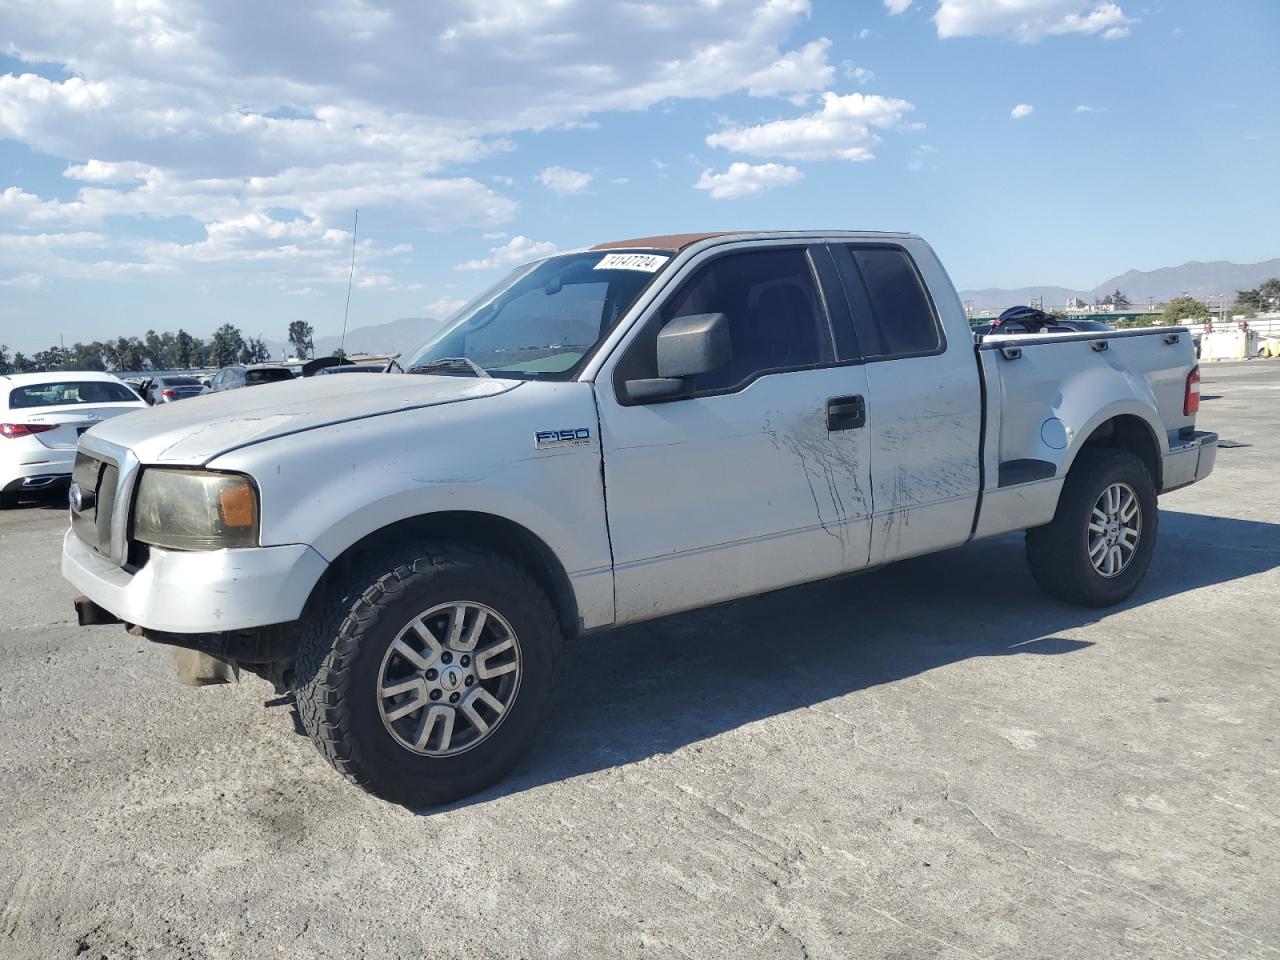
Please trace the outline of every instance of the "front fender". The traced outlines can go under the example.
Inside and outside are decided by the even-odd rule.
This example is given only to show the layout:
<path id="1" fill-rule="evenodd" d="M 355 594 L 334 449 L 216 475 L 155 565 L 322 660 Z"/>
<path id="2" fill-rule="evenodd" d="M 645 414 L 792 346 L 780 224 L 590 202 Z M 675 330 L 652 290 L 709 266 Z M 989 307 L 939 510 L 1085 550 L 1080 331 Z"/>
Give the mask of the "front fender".
<path id="1" fill-rule="evenodd" d="M 261 493 L 261 544 L 307 544 L 330 563 L 370 533 L 430 513 L 464 511 L 491 514 L 526 528 L 548 546 L 572 580 L 611 572 L 595 402 L 588 383 L 530 383 L 504 394 L 335 425 L 249 446 L 213 460 L 209 467 L 247 473 L 256 479 Z M 581 445 L 538 450 L 533 437 L 542 430 L 585 429 L 589 435 Z"/>

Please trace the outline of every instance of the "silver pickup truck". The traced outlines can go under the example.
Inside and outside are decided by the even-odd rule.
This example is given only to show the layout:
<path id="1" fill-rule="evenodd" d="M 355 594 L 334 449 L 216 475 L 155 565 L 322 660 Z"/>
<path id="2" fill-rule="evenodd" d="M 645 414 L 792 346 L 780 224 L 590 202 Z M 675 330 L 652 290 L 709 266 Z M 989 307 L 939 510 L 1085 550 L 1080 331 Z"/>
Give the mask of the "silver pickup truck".
<path id="1" fill-rule="evenodd" d="M 668 236 L 609 243 L 528 263 L 467 305 L 394 373 L 302 380 L 219 394 L 115 418 L 82 436 L 74 471 L 62 572 L 78 588 L 81 623 L 122 623 L 151 640 L 190 648 L 259 673 L 294 693 L 302 720 L 321 753 L 350 780 L 383 797 L 413 805 L 451 801 L 499 779 L 528 747 L 563 658 L 578 635 L 818 579 L 839 576 L 1009 531 L 1026 530 L 1027 557 L 1038 585 L 1057 599 L 1102 607 L 1125 599 L 1144 577 L 1157 539 L 1157 495 L 1204 478 L 1213 467 L 1217 436 L 1195 430 L 1200 382 L 1190 336 L 1182 329 L 975 338 L 943 265 L 920 237 L 895 233 L 782 232 Z"/>

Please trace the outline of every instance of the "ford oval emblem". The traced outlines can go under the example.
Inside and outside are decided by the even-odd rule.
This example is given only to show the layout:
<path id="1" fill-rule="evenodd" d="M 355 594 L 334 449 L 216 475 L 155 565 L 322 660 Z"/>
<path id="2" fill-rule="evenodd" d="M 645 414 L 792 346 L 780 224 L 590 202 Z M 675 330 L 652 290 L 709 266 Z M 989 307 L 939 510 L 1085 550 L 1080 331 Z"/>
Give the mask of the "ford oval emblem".
<path id="1" fill-rule="evenodd" d="M 93 493 L 82 489 L 78 483 L 73 482 L 70 487 L 68 493 L 70 504 L 74 512 L 79 513 L 89 507 L 93 506 L 95 497 Z"/>

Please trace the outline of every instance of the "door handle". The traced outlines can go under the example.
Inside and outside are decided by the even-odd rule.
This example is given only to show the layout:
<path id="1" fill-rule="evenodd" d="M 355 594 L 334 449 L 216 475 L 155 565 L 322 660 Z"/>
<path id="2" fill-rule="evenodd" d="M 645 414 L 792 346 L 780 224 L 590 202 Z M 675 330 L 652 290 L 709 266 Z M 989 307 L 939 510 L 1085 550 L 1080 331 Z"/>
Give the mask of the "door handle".
<path id="1" fill-rule="evenodd" d="M 829 431 L 835 431 L 865 427 L 866 417 L 865 399 L 860 395 L 829 398 L 826 405 L 827 427 Z"/>

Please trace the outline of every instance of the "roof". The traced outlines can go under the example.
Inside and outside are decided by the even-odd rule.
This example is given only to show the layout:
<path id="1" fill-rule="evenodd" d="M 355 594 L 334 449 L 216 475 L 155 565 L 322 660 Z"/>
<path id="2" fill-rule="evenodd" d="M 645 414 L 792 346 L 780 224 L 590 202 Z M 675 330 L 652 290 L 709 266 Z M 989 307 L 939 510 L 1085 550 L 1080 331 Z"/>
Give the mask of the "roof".
<path id="1" fill-rule="evenodd" d="M 915 238 L 914 234 L 897 232 L 832 230 L 737 230 L 731 231 L 674 234 L 636 238 L 598 244 L 588 249 L 595 250 L 630 248 L 654 249 L 677 252 L 705 240 L 726 237 L 747 237 L 765 239 L 803 239 L 817 236 L 859 238 L 893 238 L 898 239 Z"/>
<path id="2" fill-rule="evenodd" d="M 589 249 L 596 250 L 626 248 L 646 248 L 678 251 L 698 242 L 715 237 L 748 234 L 753 231 L 723 231 L 717 232 L 674 234 L 600 243 Z"/>
<path id="3" fill-rule="evenodd" d="M 122 379 L 112 374 L 99 371 L 68 371 L 64 370 L 0 375 L 0 379 L 6 382 L 10 386 L 16 386 L 33 383 L 65 381 L 72 378 L 89 381 L 106 381 L 120 383 Z"/>

